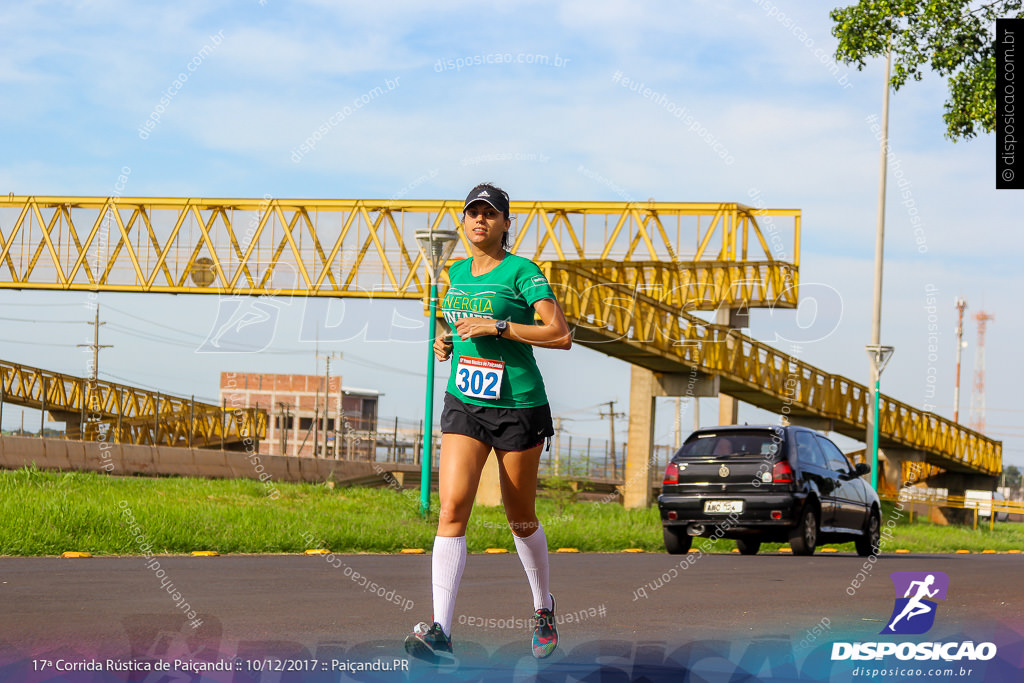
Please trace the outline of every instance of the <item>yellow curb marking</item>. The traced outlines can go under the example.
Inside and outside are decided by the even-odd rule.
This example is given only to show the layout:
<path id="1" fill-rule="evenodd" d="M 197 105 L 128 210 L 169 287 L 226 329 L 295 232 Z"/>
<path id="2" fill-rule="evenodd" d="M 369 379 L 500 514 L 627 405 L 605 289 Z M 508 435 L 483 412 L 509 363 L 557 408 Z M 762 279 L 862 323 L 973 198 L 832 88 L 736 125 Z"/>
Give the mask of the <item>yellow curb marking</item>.
<path id="1" fill-rule="evenodd" d="M 217 556 L 220 554 L 216 551 L 192 551 L 191 555 L 195 557 L 210 557 Z"/>
<path id="2" fill-rule="evenodd" d="M 421 548 L 404 548 L 399 552 L 402 554 L 424 554 L 425 550 Z"/>
<path id="3" fill-rule="evenodd" d="M 556 552 L 563 553 L 576 553 L 580 552 L 578 549 L 574 548 L 558 548 Z"/>
<path id="4" fill-rule="evenodd" d="M 639 548 L 626 548 L 621 551 L 621 552 L 628 553 L 643 553 L 644 551 L 643 549 Z"/>
<path id="5" fill-rule="evenodd" d="M 485 553 L 491 554 L 495 554 L 508 553 L 509 551 L 504 548 L 485 548 Z"/>
<path id="6" fill-rule="evenodd" d="M 304 552 L 305 555 L 325 555 L 331 552 L 327 549 L 306 549 Z"/>
<path id="7" fill-rule="evenodd" d="M 92 554 L 87 552 L 70 551 L 66 551 L 62 553 L 61 557 L 68 558 L 88 558 L 92 557 Z"/>

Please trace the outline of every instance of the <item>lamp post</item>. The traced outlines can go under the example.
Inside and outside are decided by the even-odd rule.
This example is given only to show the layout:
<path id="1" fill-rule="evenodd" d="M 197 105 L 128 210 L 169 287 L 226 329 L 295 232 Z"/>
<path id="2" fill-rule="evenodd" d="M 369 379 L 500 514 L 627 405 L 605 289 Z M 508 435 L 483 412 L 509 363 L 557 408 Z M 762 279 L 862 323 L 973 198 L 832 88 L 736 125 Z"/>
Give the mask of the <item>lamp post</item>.
<path id="1" fill-rule="evenodd" d="M 871 344 L 866 347 L 871 363 L 872 405 L 870 409 L 866 439 L 871 460 L 871 479 L 873 488 L 878 490 L 878 444 L 880 397 L 880 376 L 893 351 L 892 347 L 880 346 L 880 332 L 882 292 L 885 214 L 886 182 L 888 147 L 888 119 L 891 61 L 891 49 L 887 53 L 883 105 L 880 171 L 874 271 L 873 314 Z"/>
<path id="2" fill-rule="evenodd" d="M 430 502 L 430 480 L 431 476 L 434 366 L 433 346 L 435 341 L 438 290 L 437 283 L 444 266 L 451 254 L 458 238 L 457 232 L 450 230 L 436 230 L 432 227 L 427 230 L 416 231 L 415 235 L 421 254 L 426 262 L 430 278 L 427 371 L 422 457 L 421 460 L 421 490 L 420 513 L 425 518 L 429 512 Z"/>

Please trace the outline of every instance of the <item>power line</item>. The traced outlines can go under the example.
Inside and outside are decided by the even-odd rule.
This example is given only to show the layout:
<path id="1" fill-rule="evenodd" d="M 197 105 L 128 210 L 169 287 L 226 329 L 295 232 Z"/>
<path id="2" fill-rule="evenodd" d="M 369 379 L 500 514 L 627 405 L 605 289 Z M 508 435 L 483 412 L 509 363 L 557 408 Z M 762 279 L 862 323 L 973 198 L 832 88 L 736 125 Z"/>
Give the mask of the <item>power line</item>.
<path id="1" fill-rule="evenodd" d="M 144 389 L 169 394 L 166 390 L 166 387 L 159 387 L 141 382 L 137 381 L 136 379 L 124 377 L 106 371 L 102 371 L 103 377 L 119 380 L 135 388 Z M 212 404 L 219 404 L 220 400 L 219 398 L 206 397 L 198 395 L 193 396 L 198 400 Z M 183 389 L 181 396 L 185 393 Z"/>
<path id="2" fill-rule="evenodd" d="M 567 410 L 559 411 L 560 415 L 572 414 L 597 409 L 607 404 L 604 402 L 585 407 L 571 410 Z M 578 417 L 573 419 L 579 419 Z"/>
<path id="3" fill-rule="evenodd" d="M 77 325 L 82 323 L 82 321 L 74 320 L 51 320 L 29 319 L 5 317 L 0 317 L 0 320 L 12 322 L 33 323 L 60 324 L 75 324 Z"/>
<path id="4" fill-rule="evenodd" d="M 12 340 L 0 339 L 0 342 L 4 343 L 15 344 L 50 347 L 69 348 L 74 348 L 78 345 L 72 344 L 68 344 L 49 342 L 26 341 L 22 340 Z"/>
<path id="5" fill-rule="evenodd" d="M 1 304 L 5 307 L 12 306 L 30 306 L 34 308 L 45 307 L 80 307 L 84 305 L 80 303 L 73 304 L 71 303 L 42 303 L 38 304 L 26 303 L 18 303 L 4 302 Z"/>

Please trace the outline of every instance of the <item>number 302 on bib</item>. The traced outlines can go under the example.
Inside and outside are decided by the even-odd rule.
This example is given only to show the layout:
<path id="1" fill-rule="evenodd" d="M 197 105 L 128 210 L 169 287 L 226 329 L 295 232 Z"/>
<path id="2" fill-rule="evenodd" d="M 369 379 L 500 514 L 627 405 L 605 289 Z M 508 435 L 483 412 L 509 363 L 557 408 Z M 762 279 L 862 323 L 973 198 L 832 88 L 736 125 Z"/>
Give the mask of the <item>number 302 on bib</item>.
<path id="1" fill-rule="evenodd" d="M 480 399 L 499 399 L 504 369 L 504 362 L 500 361 L 464 356 L 460 356 L 456 371 L 456 386 L 465 396 Z"/>

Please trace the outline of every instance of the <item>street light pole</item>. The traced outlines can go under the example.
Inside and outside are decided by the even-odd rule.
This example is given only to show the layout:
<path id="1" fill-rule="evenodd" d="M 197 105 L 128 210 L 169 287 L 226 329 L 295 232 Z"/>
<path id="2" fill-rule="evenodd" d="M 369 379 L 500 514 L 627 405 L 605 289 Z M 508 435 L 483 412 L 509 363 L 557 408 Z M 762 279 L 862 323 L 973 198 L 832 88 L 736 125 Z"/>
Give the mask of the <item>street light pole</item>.
<path id="1" fill-rule="evenodd" d="M 421 490 L 420 513 L 424 518 L 429 514 L 430 504 L 430 481 L 432 469 L 432 427 L 433 417 L 434 359 L 433 347 L 435 340 L 438 290 L 437 285 L 442 270 L 453 250 L 458 237 L 457 232 L 450 230 L 436 230 L 432 227 L 427 230 L 416 231 L 415 236 L 422 255 L 426 262 L 430 278 L 427 362 L 427 372 L 422 454 L 421 463 Z"/>
<path id="2" fill-rule="evenodd" d="M 873 314 L 871 343 L 867 348 L 871 364 L 872 405 L 870 409 L 866 436 L 867 448 L 871 457 L 871 475 L 872 487 L 877 490 L 878 486 L 878 427 L 880 407 L 880 376 L 892 353 L 892 347 L 880 346 L 880 332 L 882 293 L 885 217 L 888 144 L 888 120 L 891 65 L 891 48 L 887 53 L 883 102 L 880 171 L 874 271 Z"/>
<path id="3" fill-rule="evenodd" d="M 432 277 L 430 286 L 429 303 L 426 391 L 424 421 L 423 444 L 421 463 L 421 488 L 420 515 L 425 518 L 429 513 L 430 505 L 430 481 L 432 469 L 433 436 L 432 432 L 433 416 L 433 397 L 435 365 L 433 351 L 436 333 L 437 287 Z"/>

